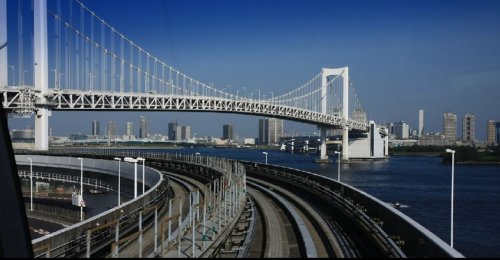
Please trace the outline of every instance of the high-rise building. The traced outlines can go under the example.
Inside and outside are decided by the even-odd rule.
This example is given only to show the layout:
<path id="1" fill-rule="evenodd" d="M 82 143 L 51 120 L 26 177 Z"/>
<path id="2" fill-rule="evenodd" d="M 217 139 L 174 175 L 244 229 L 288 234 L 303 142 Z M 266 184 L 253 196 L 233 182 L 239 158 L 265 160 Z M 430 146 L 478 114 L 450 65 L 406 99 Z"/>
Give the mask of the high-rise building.
<path id="1" fill-rule="evenodd" d="M 424 111 L 425 110 L 421 109 L 419 111 L 419 121 L 418 136 L 420 137 L 424 135 Z"/>
<path id="2" fill-rule="evenodd" d="M 182 126 L 181 129 L 181 140 L 186 140 L 191 139 L 191 127 L 189 126 Z"/>
<path id="3" fill-rule="evenodd" d="M 168 125 L 168 139 L 171 140 L 176 140 L 176 134 L 178 123 L 176 122 L 170 122 Z"/>
<path id="4" fill-rule="evenodd" d="M 234 139 L 233 126 L 234 125 L 224 124 L 223 127 L 223 139 L 227 139 L 232 140 Z"/>
<path id="5" fill-rule="evenodd" d="M 258 144 L 265 144 L 266 137 L 265 126 L 265 119 L 259 119 L 259 125 Z"/>
<path id="6" fill-rule="evenodd" d="M 181 141 L 182 139 L 182 126 L 177 124 L 175 125 L 175 129 L 174 134 L 175 132 L 174 138 L 173 140 L 177 141 Z"/>
<path id="7" fill-rule="evenodd" d="M 147 138 L 149 136 L 148 125 L 148 121 L 146 117 L 142 116 L 140 116 L 140 124 L 139 137 L 142 139 Z"/>
<path id="8" fill-rule="evenodd" d="M 393 126 L 394 128 L 394 123 L 386 123 L 386 127 L 388 130 L 388 134 L 392 135 L 394 134 L 394 130 Z"/>
<path id="9" fill-rule="evenodd" d="M 108 137 L 110 138 L 114 138 L 116 135 L 116 125 L 115 121 L 109 121 L 108 124 Z"/>
<path id="10" fill-rule="evenodd" d="M 488 120 L 487 127 L 487 145 L 494 145 L 497 143 L 496 136 L 495 125 L 495 121 L 493 120 Z"/>
<path id="11" fill-rule="evenodd" d="M 100 134 L 100 125 L 99 121 L 94 120 L 93 122 L 92 120 L 92 135 L 95 136 L 99 136 Z"/>
<path id="12" fill-rule="evenodd" d="M 467 143 L 471 143 L 471 144 L 475 142 L 475 115 L 473 114 L 466 114 L 463 116 L 462 127 L 462 141 Z"/>
<path id="13" fill-rule="evenodd" d="M 406 123 L 402 121 L 398 121 L 400 122 L 395 122 L 393 125 L 393 132 L 397 139 L 408 139 L 409 137 L 409 125 Z"/>
<path id="14" fill-rule="evenodd" d="M 499 144 L 500 144 L 500 122 L 495 122 L 495 127 L 496 143 Z"/>
<path id="15" fill-rule="evenodd" d="M 262 144 L 273 144 L 278 143 L 279 139 L 279 138 L 283 136 L 283 120 L 279 119 L 271 118 L 267 118 L 263 119 L 259 119 L 259 143 Z"/>
<path id="16" fill-rule="evenodd" d="M 451 113 L 451 112 L 444 113 L 443 129 L 443 133 L 445 137 L 445 141 L 449 144 L 455 144 L 456 140 L 457 140 L 456 135 L 457 137 L 457 119 L 456 115 Z"/>
<path id="17" fill-rule="evenodd" d="M 132 138 L 134 134 L 133 127 L 133 122 L 126 122 L 126 136 L 127 136 L 129 140 L 134 139 Z"/>

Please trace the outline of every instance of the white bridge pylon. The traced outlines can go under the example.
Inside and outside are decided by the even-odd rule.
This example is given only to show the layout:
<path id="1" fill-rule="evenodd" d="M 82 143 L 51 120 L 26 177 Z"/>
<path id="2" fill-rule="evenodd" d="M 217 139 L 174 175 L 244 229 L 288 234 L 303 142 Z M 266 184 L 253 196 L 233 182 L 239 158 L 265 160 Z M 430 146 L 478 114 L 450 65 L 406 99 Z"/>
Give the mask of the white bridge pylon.
<path id="1" fill-rule="evenodd" d="M 328 107 L 328 94 L 329 78 L 333 76 L 341 77 L 342 83 L 342 125 L 341 123 L 342 131 L 342 160 L 349 160 L 348 145 L 349 126 L 347 125 L 349 114 L 349 82 L 348 67 L 344 67 L 342 68 L 323 68 L 321 72 L 321 112 L 327 115 L 328 111 L 327 109 Z M 320 160 L 328 160 L 327 150 L 326 146 L 327 132 L 328 129 L 324 126 L 320 126 L 320 138 L 321 142 L 320 155 Z"/>

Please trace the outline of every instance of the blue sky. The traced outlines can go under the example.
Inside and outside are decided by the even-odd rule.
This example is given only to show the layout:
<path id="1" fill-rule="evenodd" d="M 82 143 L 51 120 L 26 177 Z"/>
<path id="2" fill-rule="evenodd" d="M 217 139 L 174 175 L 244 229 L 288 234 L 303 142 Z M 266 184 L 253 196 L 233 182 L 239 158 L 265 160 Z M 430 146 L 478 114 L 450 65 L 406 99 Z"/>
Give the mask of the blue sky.
<path id="1" fill-rule="evenodd" d="M 349 66 L 350 78 L 369 117 L 377 122 L 404 121 L 409 123 L 411 128 L 418 128 L 418 109 L 425 109 L 425 126 L 428 131 L 442 131 L 443 112 L 450 111 L 458 115 L 458 136 L 461 136 L 461 116 L 466 113 L 476 114 L 476 138 L 485 139 L 487 119 L 500 120 L 500 1 L 313 1 L 270 0 L 264 1 L 216 1 L 108 0 L 104 1 L 84 0 L 86 5 L 132 40 L 169 64 L 203 82 L 212 83 L 221 88 L 231 86 L 233 92 L 247 90 L 278 93 L 293 89 L 316 75 L 322 67 L 334 67 Z M 154 112 L 150 113 L 66 112 L 54 112 L 50 120 L 54 134 L 89 133 L 92 119 L 101 120 L 101 127 L 108 120 L 118 121 L 118 132 L 124 132 L 126 120 L 133 121 L 137 129 L 140 114 L 150 117 L 150 132 L 166 134 L 168 121 L 178 120 L 182 124 L 190 125 L 198 135 L 222 135 L 222 124 L 231 123 L 235 125 L 235 133 L 241 136 L 257 136 L 258 117 L 230 114 Z M 286 122 L 285 128 L 303 131 L 315 131 L 315 126 Z M 11 128 L 22 128 L 33 124 L 32 120 L 11 120 Z"/>

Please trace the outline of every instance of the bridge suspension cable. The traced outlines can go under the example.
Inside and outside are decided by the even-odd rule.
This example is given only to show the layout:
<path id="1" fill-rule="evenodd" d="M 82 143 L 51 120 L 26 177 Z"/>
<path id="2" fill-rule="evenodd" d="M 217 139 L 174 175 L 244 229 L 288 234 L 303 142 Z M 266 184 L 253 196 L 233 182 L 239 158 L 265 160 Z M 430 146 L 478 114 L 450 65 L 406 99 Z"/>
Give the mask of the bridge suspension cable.
<path id="1" fill-rule="evenodd" d="M 61 10 L 61 2 L 57 1 L 56 11 L 47 11 L 51 17 L 54 29 L 53 35 L 54 61 L 53 89 L 69 89 L 86 91 L 119 92 L 154 94 L 189 95 L 235 99 L 236 95 L 219 90 L 212 86 L 196 80 L 165 63 L 142 48 L 97 15 L 80 1 L 72 0 L 65 4 L 70 17 L 63 17 Z M 66 83 L 62 85 L 58 78 L 63 75 L 67 78 Z M 65 50 L 66 60 L 62 62 L 61 48 Z M 76 56 L 75 60 L 70 60 L 71 55 Z M 65 43 L 60 43 L 64 37 Z M 72 80 L 69 75 L 75 75 Z M 78 17 L 74 17 L 73 13 L 76 13 Z M 64 32 L 60 29 L 64 27 Z"/>

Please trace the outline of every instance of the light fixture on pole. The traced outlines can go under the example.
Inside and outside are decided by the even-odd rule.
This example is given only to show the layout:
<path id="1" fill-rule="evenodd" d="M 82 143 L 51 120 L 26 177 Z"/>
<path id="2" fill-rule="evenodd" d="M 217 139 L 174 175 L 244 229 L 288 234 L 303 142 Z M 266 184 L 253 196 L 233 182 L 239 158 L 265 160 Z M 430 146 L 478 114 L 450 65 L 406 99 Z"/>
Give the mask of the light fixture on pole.
<path id="1" fill-rule="evenodd" d="M 134 200 L 137 196 L 137 164 L 138 160 L 130 157 L 125 157 L 124 160 L 126 162 L 134 163 Z"/>
<path id="2" fill-rule="evenodd" d="M 121 194 L 121 190 L 120 192 L 121 186 L 121 158 L 116 157 L 113 159 L 118 161 L 118 206 L 120 206 L 121 202 L 121 197 L 120 199 Z"/>
<path id="3" fill-rule="evenodd" d="M 267 160 L 268 153 L 267 152 L 263 152 L 261 153 L 265 154 L 265 164 L 268 164 L 268 158 Z"/>
<path id="4" fill-rule="evenodd" d="M 138 162 L 139 161 L 142 161 L 143 162 L 142 173 L 142 193 L 141 193 L 142 195 L 145 191 L 145 158 L 139 157 L 137 157 Z"/>
<path id="5" fill-rule="evenodd" d="M 446 148 L 446 152 L 452 154 L 452 167 L 451 186 L 451 215 L 450 236 L 450 245 L 453 249 L 453 223 L 454 205 L 454 158 L 455 150 L 447 149 Z"/>
<path id="6" fill-rule="evenodd" d="M 32 162 L 32 158 L 28 158 L 26 159 L 30 160 L 30 210 L 33 211 L 33 179 Z"/>
<path id="7" fill-rule="evenodd" d="M 83 221 L 83 203 L 84 205 L 83 198 L 83 158 L 79 158 L 77 159 L 81 161 L 81 168 L 80 189 L 80 202 L 79 200 L 80 208 L 80 221 Z"/>
<path id="8" fill-rule="evenodd" d="M 341 152 L 339 151 L 334 151 L 335 154 L 338 154 L 338 182 L 340 182 L 340 162 Z"/>

